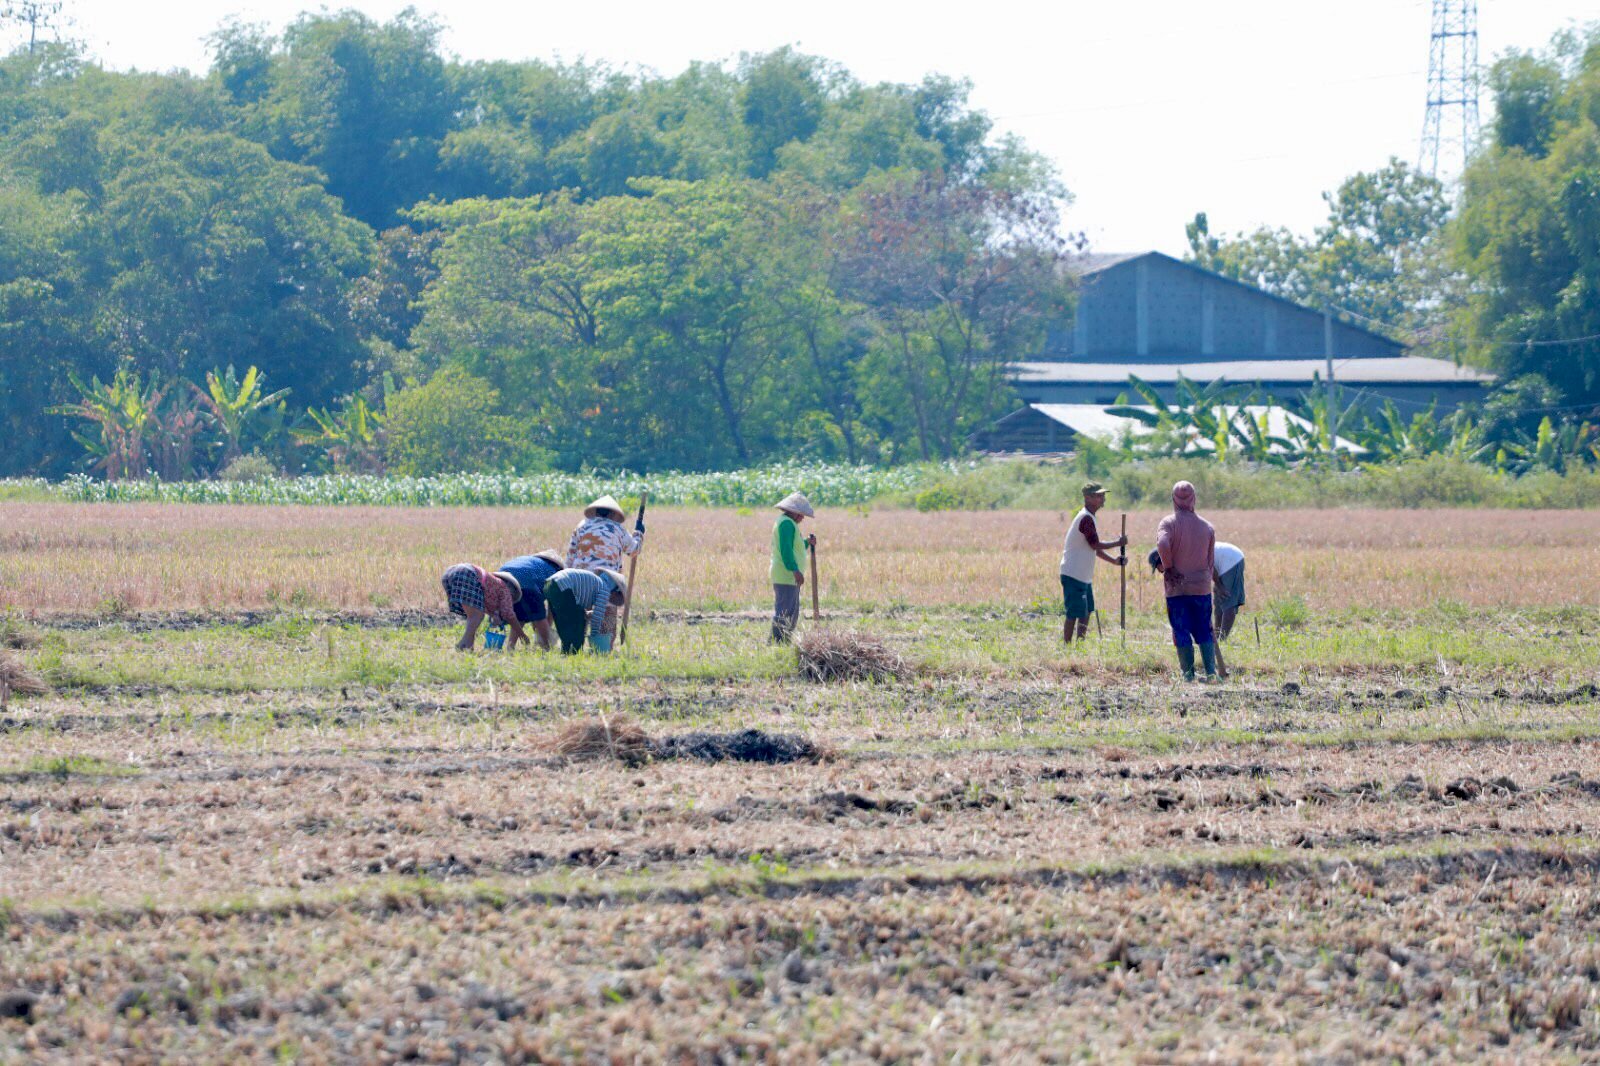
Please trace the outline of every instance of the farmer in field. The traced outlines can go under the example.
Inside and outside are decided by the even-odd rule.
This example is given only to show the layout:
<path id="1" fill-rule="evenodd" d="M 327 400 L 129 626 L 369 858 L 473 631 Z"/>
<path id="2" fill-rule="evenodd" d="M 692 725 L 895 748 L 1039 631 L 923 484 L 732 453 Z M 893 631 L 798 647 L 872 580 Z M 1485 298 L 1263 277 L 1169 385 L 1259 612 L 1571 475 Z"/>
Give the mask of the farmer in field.
<path id="1" fill-rule="evenodd" d="M 1169 622 L 1179 662 L 1186 680 L 1195 680 L 1195 645 L 1199 647 L 1208 681 L 1217 675 L 1217 660 L 1212 621 L 1212 595 L 1215 560 L 1215 533 L 1212 525 L 1195 513 L 1196 493 L 1192 483 L 1180 481 L 1173 488 L 1174 513 L 1163 518 L 1158 528 L 1156 551 L 1164 584 Z"/>
<path id="2" fill-rule="evenodd" d="M 1215 546 L 1213 578 L 1214 586 L 1214 630 L 1219 641 L 1227 640 L 1235 623 L 1239 609 L 1246 603 L 1245 580 L 1245 558 L 1241 549 L 1228 542 L 1217 542 Z"/>
<path id="3" fill-rule="evenodd" d="M 606 495 L 596 500 L 585 509 L 583 521 L 575 528 L 568 546 L 566 563 L 569 568 L 593 571 L 604 569 L 619 571 L 623 569 L 623 556 L 637 554 L 642 546 L 645 530 L 642 517 L 635 522 L 635 532 L 630 533 L 621 525 L 627 516 L 621 506 L 613 497 Z"/>
<path id="4" fill-rule="evenodd" d="M 442 577 L 449 612 L 466 618 L 465 631 L 457 646 L 458 650 L 470 650 L 474 647 L 477 631 L 487 617 L 492 626 L 506 625 L 511 628 L 512 642 L 507 645 L 507 651 L 519 640 L 525 643 L 527 639 L 516 613 L 516 605 L 522 596 L 522 587 L 514 576 L 503 571 L 492 574 L 475 565 L 460 563 L 447 568 Z"/>
<path id="5" fill-rule="evenodd" d="M 556 573 L 544 586 L 544 597 L 564 654 L 575 654 L 583 648 L 587 636 L 595 653 L 604 654 L 611 652 L 614 621 L 625 599 L 628 584 L 621 572 L 609 569 L 592 570 L 569 567 Z"/>
<path id="6" fill-rule="evenodd" d="M 792 637 L 800 612 L 800 591 L 806 581 L 804 571 L 812 541 L 799 535 L 799 524 L 809 517 L 814 517 L 814 509 L 803 494 L 795 491 L 774 506 L 781 512 L 773 530 L 770 576 L 774 592 L 774 606 L 770 639 L 774 643 L 787 643 Z"/>
<path id="7" fill-rule="evenodd" d="M 548 650 L 553 646 L 552 631 L 543 590 L 547 582 L 565 566 L 561 556 L 551 548 L 531 555 L 521 556 L 508 561 L 499 568 L 499 572 L 511 575 L 522 589 L 522 594 L 514 606 L 516 617 L 520 623 L 532 625 L 538 637 L 541 648 Z M 527 638 L 519 626 L 513 633 L 506 650 L 514 648 L 519 640 L 526 643 Z"/>
<path id="8" fill-rule="evenodd" d="M 1117 566 L 1125 565 L 1125 561 L 1109 554 L 1109 550 L 1120 549 L 1127 544 L 1126 536 L 1106 543 L 1099 538 L 1095 515 L 1104 505 L 1106 494 L 1101 483 L 1091 481 L 1082 486 L 1083 507 L 1073 518 L 1065 539 L 1060 565 L 1060 574 L 1065 614 L 1063 633 L 1064 644 L 1069 645 L 1073 642 L 1075 630 L 1079 640 L 1087 639 L 1089 618 L 1094 614 L 1093 577 L 1097 558 Z"/>

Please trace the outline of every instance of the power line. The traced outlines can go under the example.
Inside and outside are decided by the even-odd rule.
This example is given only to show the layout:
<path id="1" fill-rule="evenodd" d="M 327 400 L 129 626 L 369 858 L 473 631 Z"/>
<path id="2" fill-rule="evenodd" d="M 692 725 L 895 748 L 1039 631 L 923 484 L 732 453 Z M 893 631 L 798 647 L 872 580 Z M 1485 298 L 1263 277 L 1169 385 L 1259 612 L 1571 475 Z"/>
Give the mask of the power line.
<path id="1" fill-rule="evenodd" d="M 1520 340 L 1502 340 L 1491 338 L 1475 338 L 1468 340 L 1467 344 L 1519 348 L 1530 347 L 1535 348 L 1569 346 L 1600 341 L 1600 332 L 1579 337 L 1542 340 L 1532 338 Z M 1406 335 L 1427 345 L 1436 345 L 1440 343 L 1437 339 L 1414 329 L 1398 326 L 1354 311 L 1341 305 L 1332 304 L 1331 308 L 1352 318 L 1378 326 L 1392 333 Z"/>

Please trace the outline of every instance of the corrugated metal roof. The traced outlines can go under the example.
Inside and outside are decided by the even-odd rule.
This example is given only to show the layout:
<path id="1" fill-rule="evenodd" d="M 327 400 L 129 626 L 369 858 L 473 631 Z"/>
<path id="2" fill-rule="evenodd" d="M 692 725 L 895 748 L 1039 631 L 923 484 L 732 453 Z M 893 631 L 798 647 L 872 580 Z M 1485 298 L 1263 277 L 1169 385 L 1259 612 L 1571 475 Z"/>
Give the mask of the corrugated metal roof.
<path id="1" fill-rule="evenodd" d="M 1326 373 L 1325 359 L 1297 359 L 1164 363 L 1019 362 L 1011 364 L 1013 380 L 1020 383 L 1105 385 L 1125 383 L 1130 374 L 1153 384 L 1173 384 L 1180 374 L 1186 379 L 1203 385 L 1220 379 L 1240 384 L 1307 384 Z M 1486 384 L 1495 381 L 1495 375 L 1445 360 L 1416 356 L 1386 358 L 1374 357 L 1334 360 L 1334 381 L 1352 385 L 1411 384 Z"/>
<path id="2" fill-rule="evenodd" d="M 1148 252 L 1127 252 L 1123 253 L 1087 253 L 1070 261 L 1069 268 L 1072 272 L 1081 275 L 1093 274 L 1124 262 L 1156 253 Z"/>
<path id="3" fill-rule="evenodd" d="M 1152 428 L 1134 418 L 1110 414 L 1103 405 L 1081 404 L 1031 404 L 1032 409 L 1078 434 L 1109 443 L 1115 443 L 1153 433 Z M 1266 416 L 1268 436 L 1285 437 L 1291 424 L 1310 430 L 1311 423 L 1278 405 L 1247 405 L 1242 408 L 1230 405 L 1222 405 L 1218 408 L 1231 422 L 1241 409 L 1257 422 Z M 1186 451 L 1209 450 L 1215 447 L 1213 442 L 1197 437 L 1186 446 Z M 1344 438 L 1338 438 L 1336 446 L 1341 450 L 1354 453 L 1364 451 L 1360 446 Z M 1144 405 L 1134 405 L 1139 410 L 1153 413 L 1155 408 Z M 1273 452 L 1282 452 L 1282 447 L 1273 445 Z"/>

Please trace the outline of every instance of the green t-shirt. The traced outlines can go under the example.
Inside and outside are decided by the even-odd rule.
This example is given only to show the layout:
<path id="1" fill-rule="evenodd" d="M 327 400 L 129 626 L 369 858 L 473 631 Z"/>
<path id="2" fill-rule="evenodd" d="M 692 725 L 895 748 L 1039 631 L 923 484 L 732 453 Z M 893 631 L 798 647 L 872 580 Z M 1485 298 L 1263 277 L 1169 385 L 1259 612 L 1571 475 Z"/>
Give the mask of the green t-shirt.
<path id="1" fill-rule="evenodd" d="M 771 566 L 770 573 L 772 585 L 796 585 L 794 574 L 797 571 L 804 572 L 807 560 L 807 548 L 805 540 L 798 534 L 798 523 L 785 513 L 778 520 L 773 529 Z"/>

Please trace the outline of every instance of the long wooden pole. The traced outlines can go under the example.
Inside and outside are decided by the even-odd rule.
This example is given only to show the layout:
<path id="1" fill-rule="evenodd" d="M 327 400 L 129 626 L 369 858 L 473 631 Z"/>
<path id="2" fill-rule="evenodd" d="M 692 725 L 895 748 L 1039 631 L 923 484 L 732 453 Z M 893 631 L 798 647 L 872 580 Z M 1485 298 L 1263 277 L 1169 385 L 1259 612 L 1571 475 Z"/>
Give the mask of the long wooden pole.
<path id="1" fill-rule="evenodd" d="M 643 544 L 633 555 L 629 564 L 628 585 L 620 616 L 618 630 L 618 646 L 625 645 L 631 604 L 634 593 L 637 568 Z M 648 495 L 648 491 L 642 491 L 638 510 L 637 523 L 642 523 L 644 517 Z"/>
<path id="2" fill-rule="evenodd" d="M 817 558 L 816 551 L 816 537 L 813 533 L 807 538 L 810 560 L 810 574 L 812 589 L 813 611 L 813 621 L 820 621 L 820 601 Z"/>
<path id="3" fill-rule="evenodd" d="M 1127 545 L 1126 541 L 1127 519 L 1126 512 L 1121 515 L 1121 535 L 1123 543 L 1119 554 L 1120 567 L 1120 617 L 1121 639 L 1124 647 L 1126 643 L 1126 611 Z"/>

